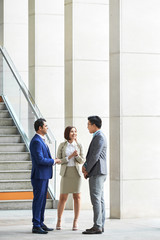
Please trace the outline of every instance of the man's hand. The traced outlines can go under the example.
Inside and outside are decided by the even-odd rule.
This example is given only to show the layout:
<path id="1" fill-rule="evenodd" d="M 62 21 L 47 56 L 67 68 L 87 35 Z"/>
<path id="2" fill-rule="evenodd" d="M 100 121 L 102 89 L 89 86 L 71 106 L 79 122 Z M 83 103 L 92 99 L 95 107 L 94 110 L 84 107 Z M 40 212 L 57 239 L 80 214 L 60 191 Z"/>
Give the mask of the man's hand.
<path id="1" fill-rule="evenodd" d="M 82 167 L 82 172 L 83 174 L 86 170 L 86 169 L 83 165 Z"/>
<path id="2" fill-rule="evenodd" d="M 54 161 L 55 164 L 60 164 L 61 162 L 61 160 L 57 158 L 55 158 Z"/>
<path id="3" fill-rule="evenodd" d="M 85 179 L 89 178 L 88 177 L 88 172 L 87 172 L 85 167 L 83 165 L 82 167 L 82 172 L 84 176 Z"/>

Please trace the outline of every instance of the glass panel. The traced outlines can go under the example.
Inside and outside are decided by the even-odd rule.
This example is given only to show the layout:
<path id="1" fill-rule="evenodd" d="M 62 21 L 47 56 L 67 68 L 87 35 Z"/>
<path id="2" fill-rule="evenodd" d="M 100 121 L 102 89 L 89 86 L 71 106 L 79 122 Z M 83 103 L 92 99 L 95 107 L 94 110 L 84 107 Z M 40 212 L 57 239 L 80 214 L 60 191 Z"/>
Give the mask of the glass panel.
<path id="1" fill-rule="evenodd" d="M 34 121 L 38 118 L 43 118 L 29 91 L 28 90 L 17 71 L 13 63 L 7 53 L 4 49 L 0 48 L 0 92 L 4 94 L 2 94 L 5 102 L 15 123 L 17 126 L 26 144 L 29 146 L 29 143 L 35 133 L 34 128 Z M 48 141 L 48 145 L 50 149 L 53 159 L 56 155 L 56 142 L 52 132 L 48 129 L 47 139 Z M 54 167 L 54 176 L 50 183 L 50 189 L 53 195 L 56 195 L 55 189 L 56 182 L 56 178 L 55 174 L 57 169 Z"/>
<path id="2" fill-rule="evenodd" d="M 23 93 L 21 87 L 18 83 L 14 75 L 5 59 L 4 58 L 3 65 L 3 94 L 5 97 L 10 109 L 12 110 L 12 113 L 16 119 L 18 126 L 20 126 L 22 131 L 26 134 L 28 140 L 29 142 L 35 133 L 33 127 L 34 122 L 36 118 L 36 117 L 30 105 L 28 100 L 24 94 Z"/>

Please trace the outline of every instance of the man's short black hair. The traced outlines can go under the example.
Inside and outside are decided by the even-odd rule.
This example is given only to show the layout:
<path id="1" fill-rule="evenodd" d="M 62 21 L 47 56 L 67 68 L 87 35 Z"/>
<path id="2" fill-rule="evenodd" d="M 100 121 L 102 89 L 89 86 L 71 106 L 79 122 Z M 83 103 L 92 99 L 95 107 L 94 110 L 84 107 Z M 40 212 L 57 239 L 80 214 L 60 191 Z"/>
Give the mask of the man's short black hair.
<path id="1" fill-rule="evenodd" d="M 44 122 L 46 122 L 46 120 L 42 118 L 40 118 L 36 120 L 34 124 L 34 128 L 36 132 L 38 131 L 40 126 L 43 128 Z"/>
<path id="2" fill-rule="evenodd" d="M 102 121 L 100 117 L 98 116 L 89 116 L 88 119 L 92 125 L 94 124 L 100 129 L 102 125 Z"/>

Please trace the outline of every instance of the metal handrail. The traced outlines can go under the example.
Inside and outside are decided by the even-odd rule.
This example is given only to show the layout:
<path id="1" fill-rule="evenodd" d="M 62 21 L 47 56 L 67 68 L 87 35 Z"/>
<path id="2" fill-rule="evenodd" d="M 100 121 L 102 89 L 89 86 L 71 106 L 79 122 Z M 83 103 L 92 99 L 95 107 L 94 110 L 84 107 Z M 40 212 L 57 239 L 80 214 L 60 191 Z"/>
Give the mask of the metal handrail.
<path id="1" fill-rule="evenodd" d="M 16 68 L 11 59 L 5 48 L 2 48 L 0 45 L 0 50 L 11 71 L 13 74 L 19 86 L 23 93 L 31 108 L 33 112 L 37 119 L 38 118 L 43 118 L 42 114 L 41 113 L 31 95 L 31 94 L 27 88 L 25 84 L 22 80 L 21 77 L 16 69 Z M 53 138 L 55 142 L 56 140 L 54 136 L 50 130 L 49 128 L 48 130 L 47 137 L 50 143 L 52 143 L 52 138 Z"/>
<path id="2" fill-rule="evenodd" d="M 7 64 L 19 86 L 27 101 L 31 108 L 34 115 L 36 119 L 40 118 L 44 118 L 43 117 L 34 100 L 31 94 L 25 84 L 22 80 L 21 77 L 16 69 L 16 68 L 13 62 L 10 57 L 5 48 L 2 48 L 2 46 L 0 46 L 0 51 Z M 10 105 L 8 101 L 7 102 L 7 97 L 3 95 L 3 99 L 4 99 L 6 105 L 7 105 L 11 115 L 17 126 L 27 147 L 28 151 L 29 149 L 29 140 L 22 128 L 19 124 L 13 110 Z M 52 142 L 54 141 L 55 145 L 55 155 L 56 153 L 56 140 L 50 129 L 48 127 L 47 138 L 50 144 L 54 143 Z M 56 195 L 56 178 L 55 176 L 54 187 L 54 195 L 49 186 L 48 190 L 52 199 L 55 199 Z M 54 174 L 56 177 L 56 167 L 54 167 Z M 52 140 L 53 138 L 53 141 Z"/>
<path id="3" fill-rule="evenodd" d="M 18 120 L 15 114 L 14 113 L 14 109 L 13 111 L 11 104 L 10 106 L 8 99 L 6 98 L 8 97 L 2 94 L 2 97 L 5 104 L 9 112 L 9 113 L 11 116 L 13 120 L 16 125 L 16 126 L 22 137 L 24 142 L 25 142 L 28 152 L 29 150 L 29 140 L 26 135 L 26 134 L 23 130 L 23 129 Z"/>

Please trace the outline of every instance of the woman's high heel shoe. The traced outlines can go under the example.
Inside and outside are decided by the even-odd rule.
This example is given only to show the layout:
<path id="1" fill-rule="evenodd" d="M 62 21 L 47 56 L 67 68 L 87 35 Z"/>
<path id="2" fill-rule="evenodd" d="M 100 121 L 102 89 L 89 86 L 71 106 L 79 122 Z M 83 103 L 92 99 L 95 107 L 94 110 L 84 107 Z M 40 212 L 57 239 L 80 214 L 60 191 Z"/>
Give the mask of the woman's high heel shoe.
<path id="1" fill-rule="evenodd" d="M 73 228 L 72 229 L 73 231 L 77 231 L 78 230 L 78 226 L 77 221 L 79 219 L 74 219 L 73 224 Z"/>
<path id="2" fill-rule="evenodd" d="M 56 230 L 61 230 L 61 220 L 58 219 L 57 222 L 56 226 Z"/>

